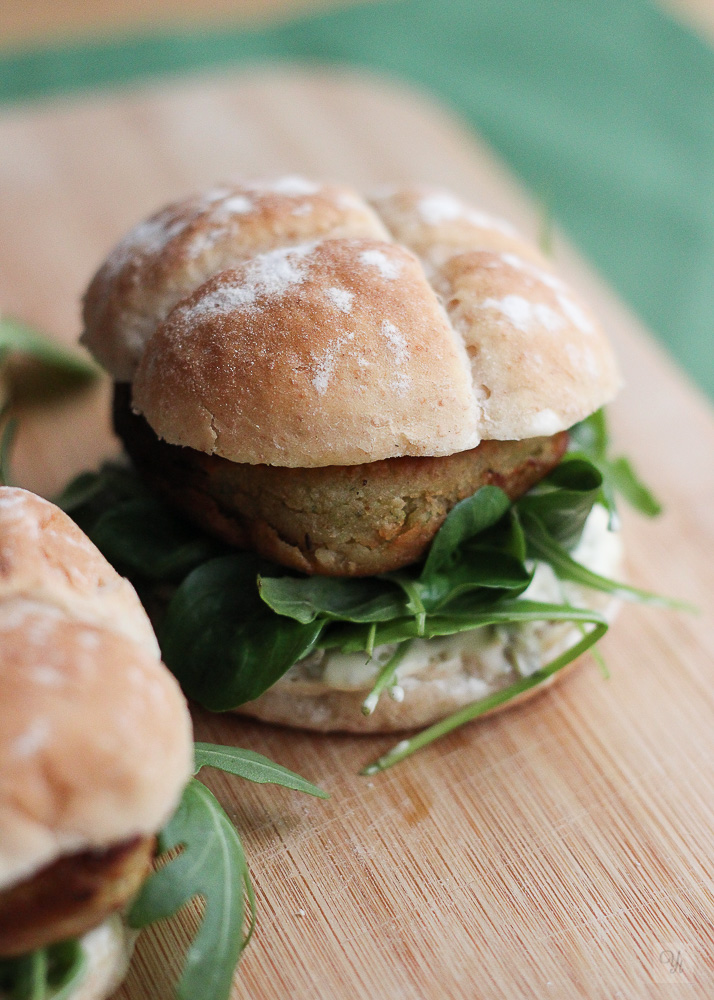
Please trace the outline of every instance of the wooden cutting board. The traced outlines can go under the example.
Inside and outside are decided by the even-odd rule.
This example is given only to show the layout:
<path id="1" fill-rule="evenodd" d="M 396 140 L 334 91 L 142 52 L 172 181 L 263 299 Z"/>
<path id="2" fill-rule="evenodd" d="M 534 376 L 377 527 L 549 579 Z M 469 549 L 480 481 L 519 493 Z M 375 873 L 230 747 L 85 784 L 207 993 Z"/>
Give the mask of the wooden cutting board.
<path id="1" fill-rule="evenodd" d="M 459 731 L 393 770 L 368 780 L 356 771 L 394 742 L 389 738 L 318 737 L 197 712 L 198 738 L 251 746 L 322 784 L 332 795 L 328 803 L 220 777 L 210 781 L 242 832 L 258 892 L 258 930 L 236 977 L 235 997 L 266 1000 L 436 1000 L 440 998 L 640 998 L 686 986 L 688 998 L 713 996 L 714 663 L 711 600 L 714 589 L 714 420 L 710 408 L 572 250 L 558 246 L 563 269 L 597 309 L 612 333 L 629 385 L 611 411 L 619 449 L 632 456 L 669 511 L 656 523 L 626 516 L 630 575 L 635 583 L 688 598 L 704 609 L 700 617 L 628 606 L 602 647 L 613 677 L 605 682 L 590 658 L 559 687 L 517 709 Z M 443 184 L 534 232 L 538 212 L 482 144 L 430 100 L 390 83 L 349 73 L 253 72 L 4 112 L 0 119 L 0 304 L 70 343 L 79 335 L 78 299 L 95 266 L 119 235 L 149 210 L 196 187 L 230 176 L 296 172 L 345 179 L 361 186 L 410 179 Z M 50 494 L 70 475 L 114 451 L 106 415 L 105 386 L 68 401 L 47 404 L 24 420 L 15 475 L 22 485 Z M 121 999 L 168 999 L 184 929 L 176 922 L 144 935 Z"/>

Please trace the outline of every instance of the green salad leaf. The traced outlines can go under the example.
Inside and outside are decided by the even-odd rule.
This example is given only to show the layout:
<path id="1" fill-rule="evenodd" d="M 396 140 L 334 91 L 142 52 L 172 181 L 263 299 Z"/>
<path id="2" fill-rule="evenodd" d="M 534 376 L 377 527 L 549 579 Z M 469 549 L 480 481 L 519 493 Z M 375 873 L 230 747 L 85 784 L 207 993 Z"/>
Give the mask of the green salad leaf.
<path id="1" fill-rule="evenodd" d="M 559 578 L 630 599 L 676 607 L 683 605 L 603 577 L 582 566 L 572 555 L 595 503 L 605 505 L 615 526 L 617 493 L 651 515 L 659 505 L 624 458 L 611 459 L 605 414 L 600 410 L 571 430 L 571 447 L 558 466 L 535 487 L 513 504 L 500 488 L 488 485 L 454 506 L 442 524 L 422 562 L 379 577 L 340 579 L 301 575 L 247 553 L 232 553 L 150 497 L 131 470 L 104 469 L 94 479 L 70 486 L 63 497 L 65 505 L 113 563 L 129 575 L 141 593 L 148 584 L 168 584 L 174 590 L 158 631 L 164 658 L 189 696 L 211 710 L 229 710 L 258 697 L 299 661 L 315 651 L 363 652 L 370 659 L 377 647 L 395 647 L 381 652 L 375 683 L 363 707 L 370 713 L 383 693 L 395 688 L 399 660 L 414 639 L 448 635 L 480 628 L 513 627 L 525 622 L 570 621 L 581 631 L 581 640 L 572 650 L 589 647 L 607 626 L 598 614 L 577 607 L 526 600 L 536 561 L 547 562 Z"/>
<path id="2" fill-rule="evenodd" d="M 173 915 L 189 902 L 200 899 L 202 908 L 199 928 L 189 947 L 176 993 L 178 1000 L 228 1000 L 234 971 L 243 950 L 249 941 L 255 922 L 255 897 L 243 848 L 238 833 L 213 795 L 203 784 L 194 779 L 187 784 L 177 811 L 158 836 L 159 859 L 166 862 L 149 876 L 128 914 L 129 925 L 138 929 Z M 246 900 L 250 914 L 246 932 Z M 177 851 L 171 859 L 165 856 Z"/>
<path id="3" fill-rule="evenodd" d="M 423 633 L 414 618 L 405 618 L 377 625 L 375 645 L 390 645 L 421 637 L 432 638 L 456 634 L 490 626 L 503 626 L 540 621 L 570 621 L 576 623 L 603 623 L 602 616 L 597 612 L 584 608 L 518 599 L 510 601 L 500 601 L 494 605 L 481 610 L 471 607 L 470 601 L 460 601 L 436 614 L 427 616 Z M 365 634 L 353 626 L 345 624 L 325 634 L 320 643 L 321 648 L 336 648 L 343 652 L 359 652 L 365 650 Z"/>
<path id="4" fill-rule="evenodd" d="M 129 499 L 102 513 L 89 532 L 90 538 L 110 562 L 123 574 L 153 581 L 180 581 L 194 568 L 228 551 L 226 546 L 206 535 L 197 533 L 185 520 L 172 514 L 157 499 L 148 496 L 134 499 Z"/>
<path id="5" fill-rule="evenodd" d="M 133 467 L 120 462 L 108 462 L 103 465 L 99 471 L 82 473 L 68 484 L 60 494 L 53 498 L 53 502 L 72 517 L 75 522 L 89 535 L 102 516 L 119 511 L 124 504 L 139 499 L 151 498 L 151 494 Z M 164 508 L 169 515 L 168 509 Z"/>
<path id="6" fill-rule="evenodd" d="M 273 684 L 296 662 L 312 650 L 324 627 L 323 618 L 304 624 L 291 618 L 276 614 L 261 600 L 256 580 L 267 568 L 265 562 L 250 554 L 241 554 L 211 560 L 193 570 L 180 585 L 170 603 L 158 635 L 164 659 L 187 693 L 205 707 L 217 711 L 228 710 L 256 697 Z"/>
<path id="7" fill-rule="evenodd" d="M 254 931 L 256 918 L 256 900 L 244 851 L 238 832 L 212 793 L 194 777 L 186 786 L 178 809 L 158 836 L 158 867 L 145 883 L 130 909 L 128 920 L 130 926 L 139 929 L 172 916 L 189 903 L 201 903 L 200 926 L 189 947 L 176 994 L 178 1000 L 228 1000 L 235 968 Z M 194 774 L 204 767 L 213 767 L 259 784 L 271 783 L 322 798 L 328 798 L 326 793 L 302 777 L 250 750 L 197 742 L 194 746 Z"/>
<path id="8" fill-rule="evenodd" d="M 562 462 L 532 490 L 517 501 L 515 506 L 522 520 L 525 514 L 536 516 L 551 535 L 568 549 L 573 548 L 579 541 L 586 521 L 592 509 L 602 492 L 603 476 L 590 460 L 567 456 Z"/>
<path id="9" fill-rule="evenodd" d="M 639 512 L 649 517 L 655 517 L 662 512 L 661 504 L 646 485 L 639 477 L 628 459 L 622 456 L 608 463 L 605 474 L 609 476 L 614 490 L 624 497 L 627 503 Z"/>
<path id="10" fill-rule="evenodd" d="M 343 579 L 317 576 L 307 577 L 281 576 L 259 576 L 257 583 L 259 595 L 264 603 L 279 615 L 289 617 L 303 624 L 309 624 L 319 619 L 358 622 L 387 621 L 406 612 L 405 600 L 399 588 L 388 580 L 372 578 Z M 274 571 L 279 567 L 270 567 Z"/>
<path id="11" fill-rule="evenodd" d="M 197 742 L 195 746 L 195 765 L 194 774 L 198 774 L 203 767 L 212 767 L 260 784 L 268 783 L 295 790 L 323 799 L 329 798 L 328 794 L 312 783 L 284 767 L 275 763 L 268 758 L 250 750 L 229 746 L 221 746 Z"/>
<path id="12" fill-rule="evenodd" d="M 624 599 L 657 606 L 693 611 L 696 609 L 690 604 L 644 590 L 607 578 L 595 573 L 575 560 L 548 532 L 544 525 L 536 518 L 527 517 L 527 533 L 529 553 L 535 559 L 539 559 L 550 564 L 560 579 L 572 581 L 588 588 L 611 594 Z"/>
<path id="13" fill-rule="evenodd" d="M 82 379 L 90 379 L 98 376 L 98 368 L 90 360 L 44 336 L 23 322 L 8 316 L 2 316 L 0 320 L 0 356 L 4 357 L 11 352 L 18 352 L 32 357 L 43 364 L 69 376 Z"/>
<path id="14" fill-rule="evenodd" d="M 490 603 L 507 594 L 520 593 L 526 589 L 532 578 L 532 572 L 525 567 L 522 561 L 503 551 L 485 549 L 474 551 L 464 551 L 449 571 L 438 571 L 429 576 L 422 575 L 416 580 L 406 572 L 391 575 L 390 579 L 399 582 L 413 603 L 409 609 L 414 613 L 435 613 L 465 594 L 471 594 L 471 604 L 476 605 L 485 600 Z"/>
<path id="15" fill-rule="evenodd" d="M 503 490 L 493 486 L 484 486 L 472 496 L 456 504 L 452 509 L 433 540 L 422 570 L 422 578 L 430 578 L 453 562 L 462 543 L 480 534 L 500 521 L 510 506 L 510 502 Z"/>
<path id="16" fill-rule="evenodd" d="M 0 995 L 11 1000 L 70 1000 L 86 973 L 87 961 L 84 950 L 79 940 L 71 940 L 39 949 L 17 958 L 0 958 Z"/>
<path id="17" fill-rule="evenodd" d="M 234 969 L 255 928 L 256 900 L 240 836 L 216 799 L 203 784 L 193 779 L 187 784 L 176 812 L 157 837 L 158 851 L 157 867 L 144 884 L 126 916 L 128 924 L 137 930 L 172 916 L 190 902 L 200 907 L 199 928 L 190 944 L 176 994 L 177 1000 L 229 1000 Z M 86 971 L 86 957 L 80 940 L 70 940 L 11 959 L 0 959 L 0 995 L 8 1000 L 70 1000 Z M 330 797 L 309 781 L 255 752 L 234 747 L 195 743 L 195 774 L 205 767 L 213 767 L 257 783 L 272 783 L 322 798 Z"/>
<path id="18" fill-rule="evenodd" d="M 414 737 L 400 741 L 389 751 L 373 763 L 364 768 L 361 773 L 365 775 L 373 775 L 390 767 L 463 725 L 516 698 L 525 692 L 541 684 L 594 645 L 607 632 L 607 623 L 601 620 L 591 631 L 586 633 L 581 640 L 565 652 L 531 675 L 523 677 L 511 685 L 484 698 L 472 703 L 419 733 Z"/>
<path id="19" fill-rule="evenodd" d="M 604 409 L 600 409 L 570 430 L 571 448 L 570 455 L 574 458 L 581 457 L 593 463 L 599 470 L 603 478 L 602 492 L 600 500 L 608 509 L 612 518 L 616 518 L 615 495 L 619 494 L 638 512 L 651 518 L 661 513 L 662 507 L 651 491 L 640 479 L 629 460 L 623 457 L 610 458 L 609 453 L 609 436 L 606 417 Z"/>

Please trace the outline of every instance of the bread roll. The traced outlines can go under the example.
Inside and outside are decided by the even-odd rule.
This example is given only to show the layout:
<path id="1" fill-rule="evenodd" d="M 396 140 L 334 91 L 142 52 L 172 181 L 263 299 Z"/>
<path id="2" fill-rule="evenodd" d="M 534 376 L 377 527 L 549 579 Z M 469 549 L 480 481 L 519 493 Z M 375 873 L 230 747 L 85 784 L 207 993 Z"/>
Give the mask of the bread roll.
<path id="1" fill-rule="evenodd" d="M 115 249 L 90 286 L 85 303 L 85 343 L 119 381 L 134 381 L 133 405 L 163 440 L 242 463 L 304 468 L 353 465 L 405 456 L 444 456 L 474 448 L 482 439 L 515 440 L 559 433 L 612 399 L 621 381 L 608 341 L 592 316 L 539 253 L 508 226 L 435 189 L 401 189 L 368 205 L 355 191 L 293 179 L 270 185 L 235 185 L 173 205 L 139 226 Z"/>
<path id="2" fill-rule="evenodd" d="M 155 835 L 173 813 L 192 770 L 192 734 L 189 713 L 180 689 L 160 660 L 152 628 L 135 593 L 63 511 L 23 490 L 0 487 L 0 867 L 0 955 L 17 955 L 85 932 L 132 899 L 149 871 Z"/>

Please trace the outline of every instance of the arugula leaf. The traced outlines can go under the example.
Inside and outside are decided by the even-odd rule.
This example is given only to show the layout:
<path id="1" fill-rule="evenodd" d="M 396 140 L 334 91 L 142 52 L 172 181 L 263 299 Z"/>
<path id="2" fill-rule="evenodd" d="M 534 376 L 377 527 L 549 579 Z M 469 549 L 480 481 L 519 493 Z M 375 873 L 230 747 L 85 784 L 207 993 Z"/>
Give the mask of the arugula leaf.
<path id="1" fill-rule="evenodd" d="M 278 577 L 268 576 L 258 576 L 258 591 L 263 601 L 278 614 L 292 618 L 304 624 L 312 623 L 319 618 L 360 622 L 385 621 L 405 613 L 405 603 L 397 588 L 388 582 L 375 578 L 359 578 L 347 579 L 316 576 L 298 578 L 289 576 Z"/>
<path id="2" fill-rule="evenodd" d="M 44 336 L 19 320 L 5 316 L 0 318 L 0 355 L 15 351 L 32 356 L 43 364 L 67 375 L 82 379 L 92 379 L 98 376 L 100 370 L 89 360 Z"/>
<path id="3" fill-rule="evenodd" d="M 87 964 L 85 952 L 79 940 L 71 940 L 40 949 L 16 958 L 0 958 L 0 994 L 14 1000 L 69 1000 L 85 976 Z"/>
<path id="4" fill-rule="evenodd" d="M 485 549 L 477 549 L 469 553 L 470 558 L 462 558 L 448 571 L 436 572 L 427 577 L 423 574 L 416 581 L 405 574 L 391 574 L 389 578 L 401 584 L 410 595 L 414 595 L 420 605 L 419 610 L 432 613 L 466 593 L 470 593 L 475 604 L 481 599 L 493 601 L 510 592 L 510 596 L 523 592 L 531 581 L 533 573 L 527 570 L 522 561 L 505 552 Z"/>
<path id="5" fill-rule="evenodd" d="M 479 609 L 473 607 L 470 600 L 454 602 L 436 614 L 427 617 L 423 634 L 425 638 L 456 634 L 491 625 L 506 625 L 537 621 L 567 621 L 606 625 L 606 621 L 599 612 L 586 608 L 517 599 L 500 601 L 493 605 Z M 325 633 L 319 644 L 322 649 L 337 648 L 344 652 L 361 652 L 364 648 L 364 633 L 353 626 L 343 624 Z M 412 617 L 378 625 L 375 642 L 377 646 L 401 642 L 419 637 L 418 625 Z"/>
<path id="6" fill-rule="evenodd" d="M 582 450 L 591 460 L 606 459 L 609 446 L 609 434 L 606 417 L 605 410 L 602 408 L 572 427 L 569 431 L 571 446 L 575 450 Z"/>
<path id="7" fill-rule="evenodd" d="M 629 460 L 623 457 L 611 459 L 608 454 L 609 438 L 605 411 L 601 409 L 573 427 L 570 432 L 572 454 L 588 459 L 597 466 L 603 477 L 602 501 L 610 513 L 612 520 L 616 520 L 615 493 L 620 493 L 629 504 L 640 513 L 649 517 L 657 516 L 662 510 L 660 503 L 638 476 Z"/>
<path id="8" fill-rule="evenodd" d="M 382 668 L 379 673 L 372 689 L 362 704 L 362 711 L 364 715 L 371 715 L 374 711 L 381 695 L 386 689 L 394 686 L 396 678 L 397 669 L 411 647 L 412 641 L 408 640 L 399 646 Z"/>
<path id="9" fill-rule="evenodd" d="M 452 509 L 434 538 L 422 571 L 422 578 L 429 577 L 445 567 L 452 561 L 460 544 L 485 530 L 498 522 L 510 507 L 510 502 L 507 496 L 500 488 L 493 486 L 484 486 L 471 496 L 456 504 Z"/>
<path id="10" fill-rule="evenodd" d="M 609 477 L 614 487 L 634 509 L 648 517 L 654 517 L 662 513 L 662 506 L 651 491 L 638 476 L 629 460 L 624 457 L 619 457 L 608 464 Z"/>
<path id="11" fill-rule="evenodd" d="M 210 710 L 224 711 L 257 697 L 274 683 L 296 662 L 312 650 L 324 626 L 323 619 L 307 624 L 276 614 L 260 599 L 256 584 L 258 574 L 265 571 L 267 563 L 250 554 L 243 554 L 210 560 L 191 572 L 179 587 L 171 601 L 159 637 L 164 659 L 188 695 Z"/>
<path id="12" fill-rule="evenodd" d="M 573 559 L 550 535 L 544 525 L 539 522 L 537 518 L 529 516 L 526 522 L 526 531 L 530 554 L 535 558 L 549 563 L 559 577 L 599 591 L 605 592 L 625 599 L 658 606 L 692 611 L 696 610 L 692 605 L 624 584 L 607 578 L 595 573 Z"/>
<path id="13" fill-rule="evenodd" d="M 604 478 L 598 468 L 588 460 L 566 456 L 562 462 L 530 492 L 518 500 L 515 506 L 520 516 L 535 515 L 546 527 L 551 535 L 569 549 L 574 547 L 580 539 L 585 522 L 601 493 Z"/>
<path id="14" fill-rule="evenodd" d="M 200 898 L 204 903 L 199 929 L 189 947 L 183 971 L 177 989 L 178 1000 L 229 1000 L 234 969 L 252 934 L 255 922 L 255 898 L 243 848 L 237 832 L 216 799 L 204 785 L 194 779 L 188 783 L 177 811 L 159 835 L 160 859 L 175 848 L 181 850 L 148 878 L 127 917 L 130 926 L 138 929 L 173 915 L 187 903 Z M 248 933 L 243 932 L 247 900 L 251 915 Z"/>
<path id="15" fill-rule="evenodd" d="M 463 544 L 462 551 L 468 558 L 474 553 L 485 551 L 498 551 L 511 556 L 522 564 L 526 560 L 527 549 L 525 537 L 520 521 L 517 508 L 512 505 L 506 515 L 494 525 Z"/>
<path id="16" fill-rule="evenodd" d="M 402 740 L 376 761 L 364 768 L 360 773 L 367 776 L 373 775 L 390 767 L 463 725 L 514 699 L 524 692 L 540 685 L 595 644 L 607 631 L 607 622 L 601 621 L 577 643 L 536 672 L 519 680 L 513 684 L 465 707 L 450 716 L 431 726 L 409 739 Z"/>
<path id="17" fill-rule="evenodd" d="M 197 742 L 195 746 L 195 765 L 194 774 L 198 774 L 203 767 L 213 767 L 257 783 L 270 783 L 325 799 L 330 798 L 327 793 L 302 777 L 264 756 L 250 750 L 229 746 L 222 746 Z"/>
<path id="18" fill-rule="evenodd" d="M 575 447 L 548 477 L 513 505 L 499 488 L 489 485 L 455 506 L 442 525 L 423 564 L 380 577 L 349 579 L 300 576 L 250 554 L 218 555 L 226 549 L 151 497 L 131 469 L 105 466 L 94 480 L 85 478 L 69 487 L 62 500 L 109 558 L 143 590 L 149 581 L 180 582 L 159 631 L 164 658 L 189 696 L 211 710 L 229 710 L 258 696 L 315 648 L 373 652 L 376 646 L 389 643 L 401 645 L 416 637 L 449 634 L 487 625 L 543 620 L 555 606 L 518 601 L 533 577 L 525 557 L 548 560 L 562 577 L 602 589 L 623 588 L 576 565 L 566 551 L 575 545 L 595 502 L 605 503 L 614 511 L 614 483 L 619 477 L 620 489 L 638 494 L 640 504 L 655 503 L 624 460 L 611 463 L 607 458 L 607 430 L 603 413 L 596 413 L 573 429 Z M 395 671 L 382 667 L 381 691 L 392 685 Z M 561 606 L 568 621 L 593 621 L 571 609 Z M 627 587 L 630 597 L 650 601 L 654 596 Z"/>
<path id="19" fill-rule="evenodd" d="M 197 566 L 228 551 L 227 546 L 211 538 L 168 510 L 156 498 L 144 497 L 126 501 L 104 512 L 89 531 L 90 538 L 110 562 L 125 575 L 135 575 L 153 581 L 178 581 Z"/>

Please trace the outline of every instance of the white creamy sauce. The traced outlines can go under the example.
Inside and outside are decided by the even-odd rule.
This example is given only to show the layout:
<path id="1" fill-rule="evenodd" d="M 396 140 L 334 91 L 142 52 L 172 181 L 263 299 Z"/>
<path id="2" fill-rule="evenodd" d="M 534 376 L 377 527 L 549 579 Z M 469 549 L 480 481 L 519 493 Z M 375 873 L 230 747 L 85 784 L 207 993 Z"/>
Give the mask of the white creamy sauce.
<path id="1" fill-rule="evenodd" d="M 418 678 L 433 681 L 463 682 L 470 689 L 474 699 L 483 697 L 518 677 L 532 673 L 541 666 L 543 622 L 497 627 L 488 627 L 448 636 L 414 640 L 407 657 L 398 668 L 393 696 L 400 701 Z M 370 660 L 365 653 L 343 653 L 333 650 L 313 654 L 291 669 L 331 688 L 347 691 L 365 691 L 372 687 L 379 672 L 395 651 L 396 645 L 376 647 Z M 607 510 L 596 504 L 588 518 L 580 541 L 571 554 L 574 559 L 596 573 L 607 575 L 616 570 L 621 554 L 621 542 L 618 533 L 609 531 Z M 533 580 L 520 599 L 553 603 L 568 602 L 576 606 L 589 606 L 593 594 L 574 584 L 559 580 L 548 564 L 537 562 Z M 568 635 L 563 647 L 572 643 L 572 636 Z M 564 636 L 573 629 L 564 626 Z M 561 651 L 558 645 L 552 655 Z"/>

